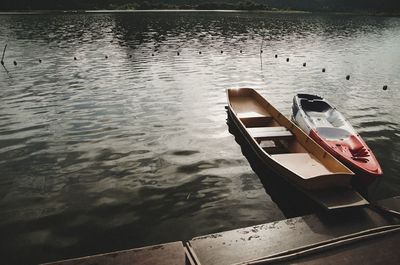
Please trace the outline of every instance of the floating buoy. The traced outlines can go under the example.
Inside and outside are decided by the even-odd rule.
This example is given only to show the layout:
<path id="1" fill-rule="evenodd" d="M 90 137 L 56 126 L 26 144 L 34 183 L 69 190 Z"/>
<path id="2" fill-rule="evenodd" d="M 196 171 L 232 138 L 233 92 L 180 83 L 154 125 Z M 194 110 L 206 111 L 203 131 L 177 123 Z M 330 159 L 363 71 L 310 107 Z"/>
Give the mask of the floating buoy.
<path id="1" fill-rule="evenodd" d="M 240 53 L 242 53 L 242 50 L 240 50 Z"/>
<path id="2" fill-rule="evenodd" d="M 39 61 L 38 59 L 39 63 L 42 63 L 42 61 L 39 57 Z"/>
<path id="3" fill-rule="evenodd" d="M 324 68 L 323 67 L 322 72 L 326 72 L 326 69 Z"/>
<path id="4" fill-rule="evenodd" d="M 261 55 L 263 52 L 263 50 L 260 50 Z"/>
<path id="5" fill-rule="evenodd" d="M 152 53 L 151 56 L 154 56 L 154 53 Z"/>
<path id="6" fill-rule="evenodd" d="M 386 86 L 385 84 L 383 87 L 383 90 L 387 90 L 388 88 L 387 84 Z"/>
<path id="7" fill-rule="evenodd" d="M 278 58 L 278 55 L 276 53 L 275 58 Z"/>
<path id="8" fill-rule="evenodd" d="M 350 80 L 350 75 L 347 75 L 346 78 L 346 80 Z"/>
<path id="9" fill-rule="evenodd" d="M 200 52 L 199 50 L 199 54 L 202 54 L 201 50 Z"/>
<path id="10" fill-rule="evenodd" d="M 14 66 L 17 66 L 17 62 L 14 60 L 13 62 Z"/>
<path id="11" fill-rule="evenodd" d="M 77 60 L 76 56 L 75 58 L 74 56 L 74 60 Z"/>
<path id="12" fill-rule="evenodd" d="M 221 49 L 221 54 L 223 54 L 223 51 Z"/>
<path id="13" fill-rule="evenodd" d="M 105 59 L 108 59 L 108 57 L 109 56 L 105 55 Z"/>
<path id="14" fill-rule="evenodd" d="M 181 53 L 177 52 L 177 56 L 181 55 L 179 54 Z"/>
<path id="15" fill-rule="evenodd" d="M 303 67 L 306 67 L 306 63 L 303 63 Z"/>
<path id="16" fill-rule="evenodd" d="M 289 62 L 289 58 L 288 59 L 287 57 L 286 62 Z"/>

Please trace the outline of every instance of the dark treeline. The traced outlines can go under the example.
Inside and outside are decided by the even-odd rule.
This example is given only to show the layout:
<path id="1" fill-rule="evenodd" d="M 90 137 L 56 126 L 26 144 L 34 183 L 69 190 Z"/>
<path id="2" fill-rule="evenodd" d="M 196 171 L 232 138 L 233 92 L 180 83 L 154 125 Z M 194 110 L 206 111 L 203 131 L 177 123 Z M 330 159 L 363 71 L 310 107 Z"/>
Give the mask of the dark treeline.
<path id="1" fill-rule="evenodd" d="M 319 11 L 342 12 L 396 12 L 400 11 L 400 0 L 299 0 L 265 0 L 269 5 L 279 9 L 291 9 L 309 11 Z"/>
<path id="2" fill-rule="evenodd" d="M 250 10 L 273 10 L 275 9 L 282 10 L 323 11 L 332 12 L 358 12 L 381 13 L 400 13 L 400 0 L 204 0 L 158 0 L 154 1 L 134 0 L 0 0 L 0 10 L 4 11 L 13 10 L 77 10 L 100 9 L 197 9 L 227 9 Z"/>

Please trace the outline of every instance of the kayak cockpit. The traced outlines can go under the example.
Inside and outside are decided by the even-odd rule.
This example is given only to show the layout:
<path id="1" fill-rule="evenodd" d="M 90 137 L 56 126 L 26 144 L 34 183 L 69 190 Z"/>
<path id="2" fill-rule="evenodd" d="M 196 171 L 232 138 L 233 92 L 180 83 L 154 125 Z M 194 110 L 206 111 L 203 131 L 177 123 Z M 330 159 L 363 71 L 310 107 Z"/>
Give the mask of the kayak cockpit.
<path id="1" fill-rule="evenodd" d="M 300 103 L 302 108 L 307 112 L 307 111 L 320 112 L 325 112 L 332 108 L 331 107 L 331 106 L 324 101 L 319 99 L 314 100 L 302 99 L 301 98 Z"/>

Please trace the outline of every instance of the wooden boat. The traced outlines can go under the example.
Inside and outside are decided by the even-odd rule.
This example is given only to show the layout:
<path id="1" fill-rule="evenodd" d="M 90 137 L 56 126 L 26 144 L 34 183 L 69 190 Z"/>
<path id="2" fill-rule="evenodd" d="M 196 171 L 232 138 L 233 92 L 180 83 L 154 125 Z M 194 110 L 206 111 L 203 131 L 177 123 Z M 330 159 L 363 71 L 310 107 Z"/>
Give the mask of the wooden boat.
<path id="1" fill-rule="evenodd" d="M 362 183 L 367 185 L 377 178 L 383 175 L 382 169 L 373 153 L 360 136 L 351 125 L 337 109 L 326 100 L 318 96 L 307 94 L 298 94 L 293 98 L 292 115 L 292 120 L 307 134 L 318 143 L 327 151 L 347 166 L 357 173 L 358 177 Z"/>
<path id="2" fill-rule="evenodd" d="M 278 174 L 299 187 L 303 190 L 319 190 L 337 187 L 350 187 L 352 178 L 354 174 L 352 171 L 342 164 L 315 142 L 291 121 L 283 115 L 276 109 L 264 98 L 254 90 L 249 88 L 227 89 L 228 105 L 228 110 L 234 122 L 255 152 L 266 165 L 272 169 Z"/>

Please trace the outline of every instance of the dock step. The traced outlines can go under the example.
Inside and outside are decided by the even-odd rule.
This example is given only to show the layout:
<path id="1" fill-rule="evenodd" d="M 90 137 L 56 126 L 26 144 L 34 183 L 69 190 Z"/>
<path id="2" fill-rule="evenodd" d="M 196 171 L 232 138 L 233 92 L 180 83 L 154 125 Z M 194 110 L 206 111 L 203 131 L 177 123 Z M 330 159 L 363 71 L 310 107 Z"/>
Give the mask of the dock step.
<path id="1" fill-rule="evenodd" d="M 247 128 L 248 131 L 250 135 L 258 141 L 272 139 L 277 139 L 293 137 L 293 134 L 286 128 L 281 126 L 278 126 L 274 127 L 261 127 Z"/>

